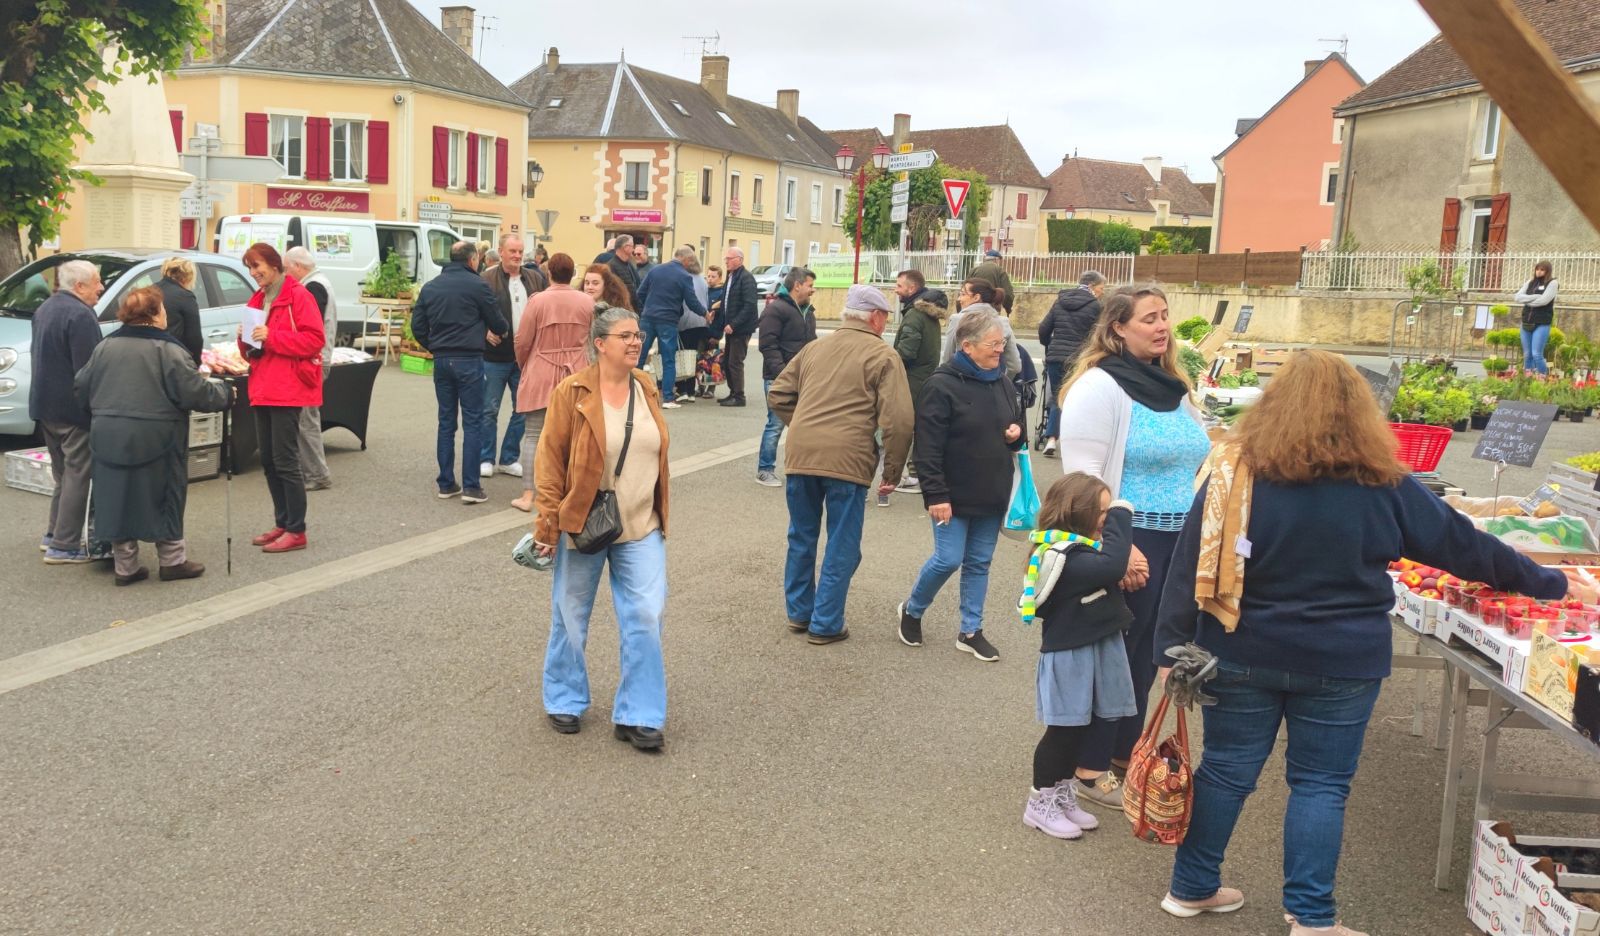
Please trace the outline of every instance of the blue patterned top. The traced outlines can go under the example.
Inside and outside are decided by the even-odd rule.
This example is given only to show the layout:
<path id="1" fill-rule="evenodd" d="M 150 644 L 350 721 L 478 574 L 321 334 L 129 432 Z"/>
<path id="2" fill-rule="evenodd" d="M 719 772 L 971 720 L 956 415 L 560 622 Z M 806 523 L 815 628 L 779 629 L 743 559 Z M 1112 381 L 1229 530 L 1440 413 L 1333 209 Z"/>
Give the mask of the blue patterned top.
<path id="1" fill-rule="evenodd" d="M 1157 412 L 1135 402 L 1132 408 L 1128 441 L 1125 447 L 1123 473 L 1118 496 L 1134 505 L 1133 526 L 1142 529 L 1173 531 L 1180 530 L 1194 498 L 1194 479 L 1210 450 L 1210 442 L 1205 432 L 1182 406 L 1170 412 Z"/>

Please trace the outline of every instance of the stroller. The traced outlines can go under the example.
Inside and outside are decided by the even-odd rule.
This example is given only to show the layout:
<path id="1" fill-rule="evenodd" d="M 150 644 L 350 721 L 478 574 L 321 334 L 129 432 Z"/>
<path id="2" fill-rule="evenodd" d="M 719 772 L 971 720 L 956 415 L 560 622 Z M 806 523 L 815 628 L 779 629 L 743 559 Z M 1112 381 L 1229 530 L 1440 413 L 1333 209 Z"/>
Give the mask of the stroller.
<path id="1" fill-rule="evenodd" d="M 1020 358 L 1020 370 L 1013 380 L 1023 412 L 1024 427 L 1027 419 L 1027 412 L 1039 402 L 1038 391 L 1039 373 L 1027 349 L 1018 343 L 1016 347 Z M 1042 411 L 1038 434 L 1033 437 L 1034 445 L 1041 438 L 1045 424 L 1044 417 L 1048 412 L 1048 405 Z"/>

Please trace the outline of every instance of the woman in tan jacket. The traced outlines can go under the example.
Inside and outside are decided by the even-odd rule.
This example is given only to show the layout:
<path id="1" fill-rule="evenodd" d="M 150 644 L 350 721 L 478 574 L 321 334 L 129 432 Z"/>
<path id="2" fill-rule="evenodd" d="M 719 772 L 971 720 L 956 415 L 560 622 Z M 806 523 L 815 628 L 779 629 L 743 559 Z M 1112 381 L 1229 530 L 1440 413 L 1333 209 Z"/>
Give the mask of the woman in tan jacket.
<path id="1" fill-rule="evenodd" d="M 514 352 L 521 374 L 515 409 L 526 418 L 520 457 L 525 490 L 523 495 L 512 501 L 512 506 L 526 512 L 533 509 L 535 482 L 535 457 L 552 391 L 562 380 L 581 369 L 586 363 L 585 349 L 595 310 L 595 301 L 588 295 L 571 287 L 576 265 L 569 255 L 557 253 L 547 261 L 551 286 L 528 297 L 515 331 Z"/>
<path id="2" fill-rule="evenodd" d="M 651 752 L 662 747 L 667 703 L 660 631 L 667 591 L 665 541 L 668 516 L 668 430 L 660 408 L 660 395 L 650 375 L 634 368 L 642 342 L 638 318 L 626 310 L 607 308 L 594 316 L 589 343 L 591 366 L 563 380 L 551 393 L 536 461 L 537 512 L 533 533 L 540 555 L 554 556 L 551 630 L 543 672 L 543 701 L 551 727 L 563 734 L 576 733 L 591 699 L 583 649 L 602 571 L 609 561 L 612 592 L 620 634 L 620 678 L 612 710 L 615 737 Z M 570 535 L 581 532 L 598 491 L 614 490 L 623 531 L 614 543 L 592 555 L 571 547 Z"/>

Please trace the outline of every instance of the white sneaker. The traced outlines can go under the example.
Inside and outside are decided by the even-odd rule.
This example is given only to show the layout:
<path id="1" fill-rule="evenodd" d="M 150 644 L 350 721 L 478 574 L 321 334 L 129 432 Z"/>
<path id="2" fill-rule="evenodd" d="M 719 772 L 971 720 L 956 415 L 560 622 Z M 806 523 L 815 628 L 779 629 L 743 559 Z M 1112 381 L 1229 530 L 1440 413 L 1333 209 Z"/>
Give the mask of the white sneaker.
<path id="1" fill-rule="evenodd" d="M 501 474 L 507 475 L 519 478 L 523 476 L 523 469 L 519 461 L 511 463 L 497 466 L 496 471 Z"/>
<path id="2" fill-rule="evenodd" d="M 674 409 L 681 408 L 681 404 L 672 399 L 671 401 L 667 401 L 661 404 L 661 409 Z"/>
<path id="3" fill-rule="evenodd" d="M 896 492 L 911 493 L 920 493 L 920 482 L 915 476 L 906 476 L 896 487 Z"/>
<path id="4" fill-rule="evenodd" d="M 1040 454 L 1045 457 L 1056 457 L 1058 453 L 1057 448 L 1057 440 L 1053 438 L 1046 440 L 1043 446 L 1040 450 Z"/>
<path id="5" fill-rule="evenodd" d="M 494 475 L 495 466 L 493 462 L 486 461 L 480 463 L 480 478 L 485 479 Z"/>

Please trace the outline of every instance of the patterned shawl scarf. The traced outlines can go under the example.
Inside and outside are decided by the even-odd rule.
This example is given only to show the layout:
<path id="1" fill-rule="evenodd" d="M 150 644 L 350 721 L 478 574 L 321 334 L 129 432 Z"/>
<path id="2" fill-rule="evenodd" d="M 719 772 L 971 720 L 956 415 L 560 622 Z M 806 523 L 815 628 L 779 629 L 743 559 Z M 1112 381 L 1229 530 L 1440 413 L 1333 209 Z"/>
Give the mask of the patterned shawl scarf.
<path id="1" fill-rule="evenodd" d="M 1247 548 L 1241 548 L 1241 541 L 1248 530 L 1254 476 L 1237 445 L 1221 444 L 1213 450 L 1210 460 L 1209 482 L 1203 508 L 1200 548 L 1196 572 L 1195 597 L 1199 610 L 1215 617 L 1229 633 L 1236 629 L 1240 616 L 1240 602 L 1243 594 Z"/>
<path id="2" fill-rule="evenodd" d="M 1097 551 L 1101 549 L 1101 541 L 1070 532 L 1058 530 L 1034 530 L 1027 536 L 1031 543 L 1036 544 L 1030 556 L 1025 577 L 1023 595 L 1019 605 L 1019 610 L 1023 624 L 1031 624 L 1036 616 L 1036 597 L 1042 557 L 1054 544 L 1062 542 L 1081 544 Z"/>

